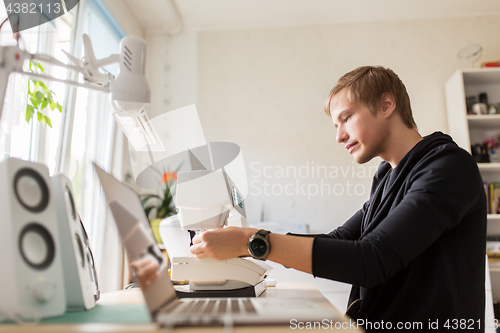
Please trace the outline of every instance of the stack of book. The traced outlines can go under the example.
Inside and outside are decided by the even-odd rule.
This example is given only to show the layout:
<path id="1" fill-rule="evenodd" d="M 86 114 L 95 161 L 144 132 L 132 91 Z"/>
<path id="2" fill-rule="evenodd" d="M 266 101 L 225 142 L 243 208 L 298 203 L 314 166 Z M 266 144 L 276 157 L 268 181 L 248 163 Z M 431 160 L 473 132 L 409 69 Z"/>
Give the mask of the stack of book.
<path id="1" fill-rule="evenodd" d="M 500 67 L 500 61 L 492 61 L 488 62 L 483 62 L 481 66 L 482 67 Z"/>
<path id="2" fill-rule="evenodd" d="M 487 237 L 486 248 L 486 252 L 489 258 L 492 259 L 490 258 L 500 259 L 500 236 L 489 236 Z"/>
<path id="3" fill-rule="evenodd" d="M 496 182 L 488 183 L 484 182 L 484 188 L 486 193 L 487 201 L 487 210 L 488 214 L 500 214 L 499 206 L 500 192 L 500 182 Z"/>

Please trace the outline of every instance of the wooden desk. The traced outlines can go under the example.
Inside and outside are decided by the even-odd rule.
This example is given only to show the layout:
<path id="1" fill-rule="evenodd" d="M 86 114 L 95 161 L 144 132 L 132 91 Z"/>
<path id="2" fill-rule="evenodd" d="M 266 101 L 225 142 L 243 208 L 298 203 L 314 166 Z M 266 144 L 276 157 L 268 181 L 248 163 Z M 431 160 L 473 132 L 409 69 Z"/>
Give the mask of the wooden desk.
<path id="1" fill-rule="evenodd" d="M 153 323 L 143 324 L 86 323 L 84 324 L 43 324 L 32 327 L 6 324 L 0 326 L 0 332 L 16 332 L 14 333 L 39 332 L 105 332 L 146 332 L 161 331 L 161 329 Z M 331 305 L 328 301 L 313 284 L 307 283 L 278 283 L 277 287 L 269 287 L 261 297 L 275 297 L 295 299 L 308 299 L 328 308 L 341 315 L 337 309 Z M 131 289 L 107 293 L 103 293 L 98 303 L 103 305 L 114 304 L 140 304 L 144 303 L 144 298 L 140 289 Z M 231 330 L 238 333 L 263 332 L 279 333 L 277 332 L 292 332 L 299 329 L 291 329 L 289 325 L 267 325 L 257 326 L 254 325 L 250 326 L 236 326 Z M 224 332 L 224 328 L 219 326 L 213 327 L 188 327 L 176 328 L 172 331 L 184 333 L 199 332 L 201 331 L 210 333 L 214 332 Z M 359 329 L 346 329 L 341 332 L 364 332 Z M 342 316 L 342 322 L 349 322 L 348 317 Z"/>

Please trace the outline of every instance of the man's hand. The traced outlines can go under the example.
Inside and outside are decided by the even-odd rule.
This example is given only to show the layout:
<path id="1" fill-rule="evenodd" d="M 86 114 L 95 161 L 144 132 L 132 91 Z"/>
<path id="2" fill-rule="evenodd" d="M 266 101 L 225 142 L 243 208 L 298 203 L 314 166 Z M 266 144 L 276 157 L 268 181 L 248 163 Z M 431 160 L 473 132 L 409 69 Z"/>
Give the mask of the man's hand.
<path id="1" fill-rule="evenodd" d="M 210 257 L 219 260 L 225 260 L 237 257 L 249 255 L 248 251 L 247 244 L 251 236 L 255 234 L 259 229 L 232 227 L 210 230 L 198 235 L 193 238 L 193 244 L 189 250 L 199 258 Z M 314 239 L 313 237 L 304 237 L 290 236 L 271 233 L 269 239 L 271 246 L 271 251 L 267 259 L 284 265 L 308 273 L 312 273 L 312 250 Z"/>
<path id="2" fill-rule="evenodd" d="M 191 252 L 199 258 L 211 257 L 217 260 L 225 260 L 237 257 L 250 255 L 249 254 L 246 247 L 250 237 L 259 229 L 232 227 L 211 230 L 195 236 L 193 239 L 193 246 L 190 247 Z"/>
<path id="3" fill-rule="evenodd" d="M 158 272 L 159 266 L 157 260 L 149 254 L 131 263 L 131 265 L 134 269 L 137 277 L 139 281 L 140 286 L 143 290 L 154 280 L 159 276 Z"/>

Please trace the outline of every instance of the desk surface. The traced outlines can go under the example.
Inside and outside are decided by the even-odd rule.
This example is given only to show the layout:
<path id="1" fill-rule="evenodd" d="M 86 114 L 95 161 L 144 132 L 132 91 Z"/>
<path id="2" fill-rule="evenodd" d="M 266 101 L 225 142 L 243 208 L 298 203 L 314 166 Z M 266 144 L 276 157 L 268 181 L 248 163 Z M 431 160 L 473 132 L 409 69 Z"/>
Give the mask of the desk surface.
<path id="1" fill-rule="evenodd" d="M 82 324 L 42 324 L 35 327 L 12 325 L 8 324 L 0 325 L 0 332 L 15 332 L 19 333 L 30 332 L 104 332 L 145 332 L 160 331 L 160 328 L 153 323 L 143 324 L 86 323 Z M 268 288 L 261 297 L 277 297 L 284 298 L 310 300 L 322 305 L 341 315 L 338 310 L 334 307 L 328 301 L 317 289 L 313 284 L 307 283 L 278 283 L 277 287 L 272 287 Z M 98 304 L 104 305 L 117 304 L 140 304 L 144 303 L 144 298 L 140 289 L 131 289 L 112 292 L 102 294 Z M 288 325 L 267 325 L 259 326 L 254 325 L 250 326 L 234 326 L 232 332 L 253 332 L 263 330 L 266 332 L 285 332 L 295 331 Z M 189 327 L 175 328 L 174 331 L 179 332 L 221 332 L 224 328 L 215 326 L 216 327 Z M 343 329 L 342 332 L 362 332 L 362 330 L 356 329 Z M 350 321 L 347 317 L 341 316 L 341 321 L 346 322 Z M 345 327 L 349 327 L 346 323 Z"/>

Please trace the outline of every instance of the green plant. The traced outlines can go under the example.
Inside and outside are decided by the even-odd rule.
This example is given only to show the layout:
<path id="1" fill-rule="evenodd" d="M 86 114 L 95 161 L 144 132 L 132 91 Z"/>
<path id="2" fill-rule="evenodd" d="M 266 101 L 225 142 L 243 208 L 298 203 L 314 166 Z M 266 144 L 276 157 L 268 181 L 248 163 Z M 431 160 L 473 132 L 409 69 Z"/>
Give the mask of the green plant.
<path id="1" fill-rule="evenodd" d="M 46 86 L 42 81 L 30 78 L 28 82 L 28 88 L 26 112 L 26 121 L 28 124 L 33 117 L 36 110 L 38 122 L 39 121 L 45 126 L 52 128 L 52 124 L 50 118 L 41 112 L 48 107 L 53 111 L 57 108 L 62 114 L 62 106 L 54 100 L 55 93 Z M 44 68 L 40 64 L 29 61 L 29 70 L 30 72 L 39 74 L 44 72 Z"/>
<path id="2" fill-rule="evenodd" d="M 173 197 L 172 186 L 177 178 L 177 172 L 179 167 L 176 171 L 172 172 L 168 172 L 164 171 L 163 174 L 159 172 L 159 178 L 161 183 L 164 184 L 164 188 L 162 191 L 161 195 L 153 194 L 146 194 L 141 196 L 142 204 L 146 214 L 150 220 L 155 219 L 162 219 L 177 213 L 175 206 L 173 202 Z"/>

